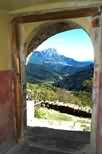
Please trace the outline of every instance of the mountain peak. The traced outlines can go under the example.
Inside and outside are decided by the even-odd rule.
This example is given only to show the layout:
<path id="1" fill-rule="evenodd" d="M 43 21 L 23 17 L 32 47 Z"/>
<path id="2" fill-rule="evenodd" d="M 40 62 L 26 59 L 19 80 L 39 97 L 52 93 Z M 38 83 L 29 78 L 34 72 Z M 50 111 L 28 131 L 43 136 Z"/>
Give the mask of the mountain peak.
<path id="1" fill-rule="evenodd" d="M 52 57 L 58 55 L 58 53 L 56 49 L 54 48 L 50 48 L 46 49 L 40 52 L 43 54 L 49 57 Z"/>
<path id="2" fill-rule="evenodd" d="M 53 64 L 60 65 L 58 64 L 66 66 L 69 65 L 67 66 L 82 67 L 88 65 L 89 65 L 89 63 L 81 62 L 79 62 L 71 58 L 66 57 L 63 55 L 59 54 L 55 48 L 50 48 L 40 51 L 36 51 L 38 50 L 33 51 L 33 52 L 29 59 L 28 63 L 37 64 Z"/>

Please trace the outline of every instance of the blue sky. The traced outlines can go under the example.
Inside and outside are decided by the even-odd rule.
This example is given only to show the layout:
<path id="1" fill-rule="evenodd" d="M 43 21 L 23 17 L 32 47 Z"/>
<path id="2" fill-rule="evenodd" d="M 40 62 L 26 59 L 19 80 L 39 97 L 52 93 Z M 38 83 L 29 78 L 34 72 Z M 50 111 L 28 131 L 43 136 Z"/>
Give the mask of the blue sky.
<path id="1" fill-rule="evenodd" d="M 40 51 L 46 49 L 50 48 L 54 48 L 57 49 L 58 53 L 59 53 L 66 56 L 74 59 L 80 61 L 93 61 L 94 59 L 94 51 L 91 39 L 90 38 L 86 32 L 84 30 L 80 29 L 76 29 L 74 30 L 67 31 L 60 33 L 59 33 L 51 37 L 45 41 L 39 46 L 38 47 L 36 50 Z"/>

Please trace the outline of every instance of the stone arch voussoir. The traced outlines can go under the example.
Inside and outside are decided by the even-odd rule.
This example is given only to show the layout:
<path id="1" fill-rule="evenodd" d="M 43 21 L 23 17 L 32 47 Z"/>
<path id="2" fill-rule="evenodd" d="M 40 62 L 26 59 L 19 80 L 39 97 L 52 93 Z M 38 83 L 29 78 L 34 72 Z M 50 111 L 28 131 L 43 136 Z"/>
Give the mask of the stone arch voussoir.
<path id="1" fill-rule="evenodd" d="M 27 53 L 26 52 L 27 56 L 29 53 L 35 49 L 43 42 L 50 37 L 58 33 L 68 30 L 79 28 L 80 28 L 82 27 L 78 24 L 74 22 L 70 21 L 59 21 L 55 22 L 49 22 L 42 24 L 37 28 L 33 30 L 29 37 L 26 41 L 25 44 L 26 44 L 26 48 L 25 46 Z"/>

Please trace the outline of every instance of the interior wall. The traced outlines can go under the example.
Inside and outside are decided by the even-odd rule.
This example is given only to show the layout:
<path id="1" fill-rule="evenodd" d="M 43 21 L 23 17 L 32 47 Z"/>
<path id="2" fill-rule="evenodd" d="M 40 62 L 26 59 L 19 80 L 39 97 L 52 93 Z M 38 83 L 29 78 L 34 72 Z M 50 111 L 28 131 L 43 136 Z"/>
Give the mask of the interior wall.
<path id="1" fill-rule="evenodd" d="M 13 0 L 14 2 L 13 1 L 10 13 L 12 14 L 25 13 L 37 11 L 41 10 L 40 11 L 48 10 L 57 9 L 55 10 L 60 9 L 71 9 L 76 8 L 80 7 L 78 8 L 83 8 L 93 6 L 93 7 L 96 6 L 94 7 L 101 5 L 102 5 L 102 1 L 100 0 L 85 0 L 87 1 L 81 0 L 62 0 L 64 1 L 60 0 L 45 0 L 41 1 L 41 0 L 39 1 L 41 2 L 33 0 L 32 2 L 32 0 L 28 1 L 23 1 L 19 3 L 17 2 L 19 1 Z"/>
<path id="2" fill-rule="evenodd" d="M 10 32 L 10 16 L 7 14 L 9 13 L 3 12 L 1 13 L 0 14 L 0 38 L 1 36 L 0 43 L 0 70 L 6 70 L 11 69 L 11 55 L 10 51 L 11 53 L 10 46 L 10 34 L 9 36 Z"/>
<path id="3" fill-rule="evenodd" d="M 15 133 L 15 122 L 14 124 L 15 119 L 14 102 L 14 88 L 13 90 L 14 73 L 12 70 L 11 61 L 11 57 L 10 40 L 10 17 L 8 14 L 8 12 L 2 11 L 0 13 L 0 143 L 9 141 L 13 139 L 14 139 Z"/>

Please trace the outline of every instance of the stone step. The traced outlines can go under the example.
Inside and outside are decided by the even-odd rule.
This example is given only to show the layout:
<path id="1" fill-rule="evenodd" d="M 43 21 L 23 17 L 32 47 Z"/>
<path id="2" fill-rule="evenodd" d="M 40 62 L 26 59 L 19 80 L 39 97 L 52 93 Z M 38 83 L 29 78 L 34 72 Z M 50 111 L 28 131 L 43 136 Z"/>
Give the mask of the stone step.
<path id="1" fill-rule="evenodd" d="M 16 147 L 6 153 L 7 154 L 72 154 L 72 152 L 64 151 L 62 151 L 56 148 L 57 149 L 50 148 L 46 148 L 48 147 L 44 146 L 32 144 L 29 145 L 25 143 L 26 144 L 16 146 Z"/>
<path id="2" fill-rule="evenodd" d="M 14 141 L 12 142 L 8 142 L 0 144 L 0 154 L 5 154 L 11 149 L 14 147 L 15 147 L 16 143 Z"/>

